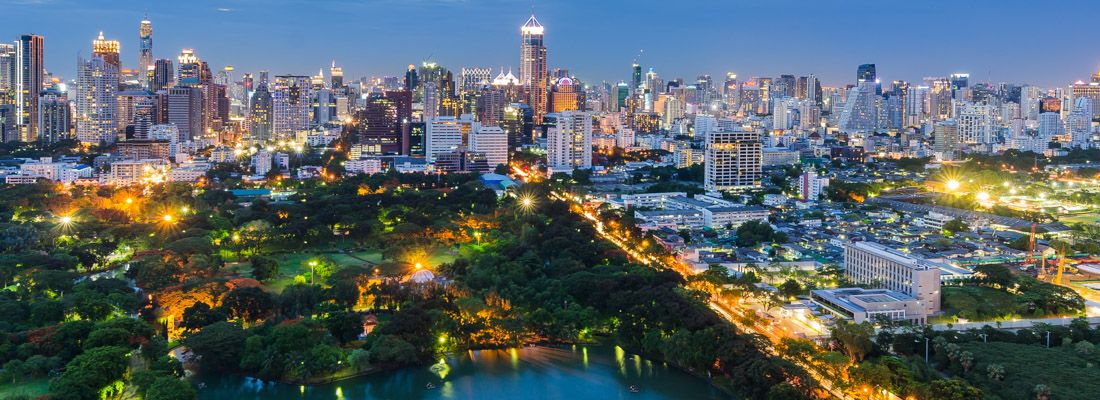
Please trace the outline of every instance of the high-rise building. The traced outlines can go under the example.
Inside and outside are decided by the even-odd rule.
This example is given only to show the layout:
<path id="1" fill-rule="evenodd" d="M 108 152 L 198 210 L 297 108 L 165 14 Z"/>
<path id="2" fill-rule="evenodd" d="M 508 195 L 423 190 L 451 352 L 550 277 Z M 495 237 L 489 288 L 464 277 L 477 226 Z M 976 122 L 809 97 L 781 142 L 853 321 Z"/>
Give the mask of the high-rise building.
<path id="1" fill-rule="evenodd" d="M 38 133 L 38 102 L 40 98 L 39 94 L 43 88 L 45 74 L 44 65 L 44 39 L 41 35 L 28 34 L 21 35 L 16 45 L 16 56 L 18 64 L 16 68 L 16 79 L 15 102 L 16 106 L 15 117 L 15 124 L 19 130 L 19 140 L 28 142 L 36 140 Z"/>
<path id="2" fill-rule="evenodd" d="M 551 93 L 550 106 L 550 112 L 559 113 L 570 110 L 575 110 L 584 111 L 585 96 L 583 88 L 579 83 L 570 78 L 560 78 L 554 85 Z"/>
<path id="3" fill-rule="evenodd" d="M 592 165 L 592 137 L 593 129 L 591 116 L 588 112 L 580 111 L 565 111 L 557 115 L 553 125 L 547 131 L 547 163 L 551 173 L 560 172 L 571 173 L 575 169 L 590 169 Z"/>
<path id="4" fill-rule="evenodd" d="M 1100 118 L 1100 82 L 1095 81 L 1095 75 L 1094 77 L 1094 81 L 1089 83 L 1077 82 L 1070 87 L 1070 94 L 1072 99 L 1088 98 L 1091 102 L 1090 118 L 1094 120 Z"/>
<path id="5" fill-rule="evenodd" d="M 848 97 L 839 119 L 838 125 L 840 130 L 846 132 L 867 132 L 874 131 L 877 127 L 879 115 L 878 98 L 875 92 L 877 84 L 873 81 L 861 80 L 857 85 L 849 90 Z"/>
<path id="6" fill-rule="evenodd" d="M 721 191 L 748 188 L 758 186 L 762 176 L 762 145 L 756 132 L 739 129 L 711 132 L 705 140 L 706 145 L 704 159 L 705 170 L 704 188 L 709 191 Z"/>
<path id="7" fill-rule="evenodd" d="M 79 141 L 86 144 L 97 145 L 101 143 L 113 143 L 117 136 L 117 94 L 119 86 L 119 71 L 117 65 L 111 63 L 108 59 L 98 55 L 89 60 L 79 59 L 78 64 L 76 107 L 76 136 Z"/>
<path id="8" fill-rule="evenodd" d="M 336 89 L 343 88 L 344 84 L 343 79 L 343 72 L 342 67 L 337 67 L 334 59 L 330 68 L 330 87 L 335 90 Z"/>
<path id="9" fill-rule="evenodd" d="M 951 86 L 950 82 L 947 78 L 939 77 L 926 77 L 924 80 L 929 88 L 927 113 L 932 120 L 944 120 L 952 117 L 953 108 L 951 105 L 952 99 Z"/>
<path id="10" fill-rule="evenodd" d="M 120 69 L 120 42 L 116 40 L 108 40 L 104 38 L 103 32 L 99 32 L 99 35 L 97 39 L 93 41 L 93 47 L 92 58 L 101 57 L 108 63 L 114 65 L 116 69 Z"/>
<path id="11" fill-rule="evenodd" d="M 963 73 L 952 73 L 949 77 L 951 88 L 952 95 L 954 96 L 960 91 L 967 89 L 969 86 L 969 74 Z"/>
<path id="12" fill-rule="evenodd" d="M 470 150 L 483 155 L 491 168 L 495 168 L 499 165 L 507 165 L 509 151 L 507 135 L 502 128 L 495 126 L 480 126 L 470 137 Z"/>
<path id="13" fill-rule="evenodd" d="M 249 120 L 251 141 L 262 143 L 272 140 L 272 124 L 273 102 L 272 95 L 268 88 L 268 82 L 262 78 L 256 86 L 256 90 L 252 97 L 249 109 Z"/>
<path id="14" fill-rule="evenodd" d="M 138 73 L 141 74 L 140 78 L 145 88 L 151 89 L 151 76 L 150 72 L 155 68 L 154 63 L 153 54 L 152 25 L 146 15 L 140 23 L 139 30 L 139 50 Z"/>
<path id="15" fill-rule="evenodd" d="M 1093 100 L 1087 97 L 1080 97 L 1075 100 L 1074 107 L 1067 117 L 1066 122 L 1067 131 L 1070 137 L 1070 147 L 1081 148 L 1088 148 L 1092 140 L 1092 124 Z"/>
<path id="16" fill-rule="evenodd" d="M 459 86 L 463 92 L 476 92 L 483 86 L 491 84 L 492 75 L 491 74 L 491 68 L 472 67 L 472 68 L 463 67 L 460 71 L 460 79 Z"/>
<path id="17" fill-rule="evenodd" d="M 821 177 L 817 175 L 817 171 L 815 167 L 809 166 L 806 171 L 799 177 L 799 192 L 800 198 L 804 201 L 815 201 L 819 199 L 821 195 L 828 186 L 830 182 L 829 177 Z"/>
<path id="18" fill-rule="evenodd" d="M 359 137 L 359 142 L 368 154 L 381 155 L 408 154 L 407 141 L 405 137 L 406 129 L 409 125 L 411 116 L 411 92 L 403 90 L 380 93 L 373 93 L 369 95 L 365 107 L 356 114 L 356 131 Z"/>
<path id="19" fill-rule="evenodd" d="M 533 120 L 533 112 L 526 104 L 520 103 L 513 103 L 508 105 L 504 108 L 503 119 L 501 125 L 508 137 L 509 148 L 514 151 L 526 144 L 532 144 L 536 141 L 533 136 L 534 127 Z"/>
<path id="20" fill-rule="evenodd" d="M 958 131 L 958 139 L 960 143 L 969 144 L 989 144 L 993 143 L 993 135 L 995 127 L 994 110 L 993 106 L 986 104 L 967 102 L 959 102 L 955 112 Z"/>
<path id="21" fill-rule="evenodd" d="M 17 86 L 17 69 L 18 63 L 17 56 L 16 45 L 11 43 L 0 43 L 0 105 L 15 105 L 15 90 Z"/>
<path id="22" fill-rule="evenodd" d="M 212 80 L 212 75 L 207 64 L 196 56 L 193 49 L 182 49 L 178 59 L 178 69 L 176 85 L 189 87 L 202 85 L 208 83 Z"/>
<path id="23" fill-rule="evenodd" d="M 203 124 L 204 117 L 203 96 L 201 88 L 178 86 L 168 89 L 167 97 L 167 122 L 177 127 L 178 137 L 177 141 L 181 143 L 195 140 L 200 138 L 204 135 Z"/>
<path id="24" fill-rule="evenodd" d="M 415 64 L 409 64 L 405 75 L 404 84 L 407 91 L 415 92 L 419 87 L 419 81 L 417 72 Z"/>
<path id="25" fill-rule="evenodd" d="M 298 131 L 309 129 L 309 114 L 311 102 L 310 88 L 311 80 L 309 76 L 285 75 L 275 76 L 272 94 L 273 104 L 272 124 L 274 139 L 292 138 Z"/>
<path id="26" fill-rule="evenodd" d="M 475 113 L 479 122 L 485 125 L 498 126 L 503 122 L 505 109 L 508 103 L 504 90 L 492 86 L 488 86 L 481 89 L 477 97 L 475 105 Z"/>
<path id="27" fill-rule="evenodd" d="M 168 59 L 157 59 L 154 63 L 150 79 L 150 91 L 157 92 L 168 88 L 174 85 L 174 70 L 172 60 Z"/>
<path id="28" fill-rule="evenodd" d="M 54 143 L 58 141 L 68 139 L 71 134 L 71 106 L 64 94 L 54 88 L 43 92 L 39 101 L 39 119 L 38 123 L 39 129 L 39 140 L 43 143 Z"/>
<path id="29" fill-rule="evenodd" d="M 877 75 L 876 68 L 875 64 L 863 64 L 858 66 L 857 71 L 857 77 L 856 82 L 875 82 L 877 79 Z"/>
<path id="30" fill-rule="evenodd" d="M 408 125 L 408 129 L 409 133 L 407 142 L 409 149 L 407 154 L 410 156 L 419 157 L 424 157 L 426 149 L 426 133 L 427 127 L 425 122 L 410 122 Z"/>
<path id="31" fill-rule="evenodd" d="M 450 117 L 439 117 L 427 122 L 426 145 L 425 155 L 428 162 L 435 162 L 440 155 L 458 150 L 469 148 L 469 137 L 480 125 L 468 115 L 460 118 Z"/>
<path id="32" fill-rule="evenodd" d="M 527 103 L 531 108 L 534 114 L 534 120 L 536 124 L 541 123 L 547 111 L 547 50 L 544 43 L 544 28 L 537 20 L 534 15 L 532 15 L 521 28 L 522 41 L 521 45 L 520 74 L 519 78 L 527 98 Z"/>
<path id="33" fill-rule="evenodd" d="M 127 90 L 118 92 L 116 101 L 117 111 L 116 113 L 118 137 L 124 139 L 127 129 L 135 125 L 138 106 L 140 104 L 147 103 L 151 106 L 156 103 L 155 94 L 142 90 Z M 151 118 L 156 115 L 151 114 L 147 116 Z M 151 125 L 153 120 L 146 122 Z M 146 126 L 146 133 L 148 127 Z"/>
<path id="34" fill-rule="evenodd" d="M 953 120 L 945 120 L 935 123 L 933 134 L 933 149 L 938 155 L 941 160 L 948 161 L 954 160 L 959 141 L 958 124 Z"/>

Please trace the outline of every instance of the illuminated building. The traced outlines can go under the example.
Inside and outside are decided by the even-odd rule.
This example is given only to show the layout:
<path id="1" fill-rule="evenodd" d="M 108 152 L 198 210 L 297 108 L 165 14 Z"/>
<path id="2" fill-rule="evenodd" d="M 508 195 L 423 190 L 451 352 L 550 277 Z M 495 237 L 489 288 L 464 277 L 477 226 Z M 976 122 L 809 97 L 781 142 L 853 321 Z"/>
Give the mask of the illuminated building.
<path id="1" fill-rule="evenodd" d="M 463 67 L 460 71 L 460 79 L 459 86 L 463 92 L 475 92 L 483 86 L 489 85 L 491 82 L 491 68 L 483 68 L 477 67 L 469 68 Z"/>
<path id="2" fill-rule="evenodd" d="M 16 45 L 16 74 L 15 103 L 16 107 L 14 124 L 19 131 L 19 140 L 30 142 L 35 140 L 38 135 L 38 108 L 39 94 L 43 87 L 45 73 L 44 66 L 44 39 L 41 35 L 28 34 L 21 35 Z"/>
<path id="3" fill-rule="evenodd" d="M 534 114 L 534 120 L 536 124 L 542 123 L 547 109 L 547 50 L 544 44 L 544 28 L 537 20 L 533 14 L 521 28 L 522 39 L 521 46 L 520 72 L 519 79 L 523 86 L 523 90 L 527 97 L 527 103 L 531 108 Z"/>
<path id="4" fill-rule="evenodd" d="M 441 116 L 427 122 L 426 143 L 425 155 L 428 161 L 434 163 L 439 155 L 469 147 L 469 135 L 479 127 L 478 123 L 468 116 L 464 116 L 460 118 Z"/>
<path id="5" fill-rule="evenodd" d="M 310 77 L 294 75 L 281 75 L 275 77 L 272 93 L 272 133 L 275 139 L 293 138 L 298 131 L 308 129 L 310 121 L 309 115 L 311 102 L 310 85 Z"/>
<path id="6" fill-rule="evenodd" d="M 592 165 L 592 139 L 593 129 L 591 116 L 585 111 L 565 111 L 556 115 L 554 123 L 547 131 L 547 165 L 550 169 L 550 173 L 563 172 L 571 174 L 574 169 L 590 169 Z"/>
<path id="7" fill-rule="evenodd" d="M 405 75 L 404 84 L 407 91 L 415 92 L 419 87 L 419 81 L 416 68 L 414 64 L 409 64 Z"/>
<path id="8" fill-rule="evenodd" d="M 0 105 L 10 105 L 14 104 L 14 94 L 17 84 L 17 68 L 18 64 L 16 46 L 15 44 L 7 43 L 0 43 Z"/>
<path id="9" fill-rule="evenodd" d="M 336 66 L 334 59 L 330 68 L 330 81 L 331 79 L 330 87 L 334 89 L 343 88 L 343 72 L 342 67 Z"/>
<path id="10" fill-rule="evenodd" d="M 969 87 L 969 74 L 961 73 L 954 73 L 949 76 L 949 79 L 953 96 L 957 93 L 966 89 Z"/>
<path id="11" fill-rule="evenodd" d="M 1040 99 L 1040 113 L 1060 113 L 1062 110 L 1062 102 L 1061 98 L 1050 96 Z"/>
<path id="12" fill-rule="evenodd" d="M 1089 83 L 1077 82 L 1070 87 L 1070 94 L 1072 99 L 1088 98 L 1091 102 L 1090 118 L 1094 120 L 1100 117 L 1100 81 L 1098 81 L 1098 77 L 1100 77 L 1100 71 L 1097 74 L 1093 76 L 1093 81 Z"/>
<path id="13" fill-rule="evenodd" d="M 177 85 L 182 86 L 196 86 L 206 84 L 212 81 L 212 74 L 206 62 L 198 58 L 192 49 L 182 49 L 178 59 Z"/>
<path id="14" fill-rule="evenodd" d="M 476 99 L 475 106 L 475 113 L 479 122 L 483 124 L 497 126 L 501 124 L 504 118 L 504 114 L 505 108 L 508 104 L 504 90 L 492 86 L 488 86 L 481 89 Z"/>
<path id="15" fill-rule="evenodd" d="M 38 122 L 39 132 L 39 140 L 44 143 L 54 143 L 60 140 L 64 140 L 69 138 L 71 134 L 71 107 L 70 103 L 64 95 L 55 89 L 44 91 L 39 100 L 39 118 Z"/>
<path id="16" fill-rule="evenodd" d="M 417 156 L 421 157 L 425 156 L 426 146 L 426 123 L 422 122 L 410 122 L 408 125 L 408 155 L 416 157 Z"/>
<path id="17" fill-rule="evenodd" d="M 252 97 L 249 109 L 249 124 L 251 140 L 256 142 L 263 143 L 272 140 L 272 125 L 273 99 L 266 80 L 266 73 L 261 73 L 263 77 L 256 86 L 256 90 Z"/>
<path id="18" fill-rule="evenodd" d="M 106 40 L 104 37 L 103 32 L 99 32 L 99 35 L 97 39 L 93 41 L 93 58 L 98 57 L 103 58 L 105 62 L 114 65 L 116 69 L 120 69 L 120 61 L 119 57 L 120 49 L 120 43 L 116 40 Z"/>
<path id="19" fill-rule="evenodd" d="M 141 80 L 145 88 L 151 88 L 151 84 L 150 80 L 149 71 L 155 67 L 153 57 L 152 25 L 146 16 L 141 22 L 139 28 L 139 51 L 138 72 L 142 75 Z"/>
<path id="20" fill-rule="evenodd" d="M 168 89 L 167 94 L 167 122 L 178 129 L 178 142 L 188 142 L 202 137 L 204 133 L 203 129 L 204 111 L 202 90 L 194 87 L 179 86 Z"/>
<path id="21" fill-rule="evenodd" d="M 1091 124 L 1093 108 L 1093 100 L 1087 97 L 1080 97 L 1076 99 L 1073 109 L 1067 117 L 1066 122 L 1067 133 L 1070 137 L 1070 147 L 1081 148 L 1089 148 L 1092 137 L 1092 129 Z"/>
<path id="22" fill-rule="evenodd" d="M 505 132 L 502 128 L 495 126 L 481 126 L 470 136 L 469 140 L 470 144 L 469 148 L 473 151 L 484 155 L 490 167 L 494 168 L 500 165 L 507 165 L 509 149 L 508 142 L 508 138 Z"/>
<path id="23" fill-rule="evenodd" d="M 155 103 L 155 94 L 142 90 L 137 90 L 133 91 L 124 91 L 118 92 L 116 101 L 117 109 L 116 117 L 117 119 L 117 127 L 120 138 L 125 137 L 125 133 L 128 127 L 134 126 L 137 106 L 143 103 L 147 103 L 151 104 Z M 151 113 L 147 117 L 152 117 L 152 110 L 147 110 Z M 151 120 L 146 122 L 151 124 Z"/>
<path id="24" fill-rule="evenodd" d="M 860 81 L 856 86 L 849 90 L 848 97 L 839 119 L 838 126 L 842 132 L 868 132 L 873 131 L 877 128 L 879 112 L 878 97 L 875 93 L 876 83 L 872 81 Z"/>
<path id="25" fill-rule="evenodd" d="M 947 78 L 939 77 L 927 77 L 923 79 L 930 89 L 927 97 L 928 103 L 927 111 L 931 119 L 936 120 L 944 120 L 950 118 L 953 110 L 951 106 L 952 94 L 950 90 L 950 82 Z"/>
<path id="26" fill-rule="evenodd" d="M 940 160 L 950 161 L 955 159 L 955 154 L 959 141 L 958 124 L 953 120 L 946 120 L 935 123 L 933 137 L 933 151 L 939 155 Z"/>
<path id="27" fill-rule="evenodd" d="M 960 143 L 969 144 L 988 144 L 993 143 L 993 135 L 995 127 L 994 112 L 993 106 L 986 104 L 967 102 L 960 102 L 957 107 L 955 112 L 958 130 L 958 138 Z"/>
<path id="28" fill-rule="evenodd" d="M 355 114 L 356 123 L 355 128 L 359 138 L 359 142 L 366 150 L 367 154 L 374 155 L 385 155 L 406 154 L 411 150 L 406 147 L 405 133 L 411 118 L 411 92 L 403 90 L 380 93 L 373 93 L 368 97 L 365 108 Z"/>
<path id="29" fill-rule="evenodd" d="M 117 118 L 117 101 L 116 94 L 118 90 L 119 73 L 117 65 L 110 62 L 105 58 L 96 56 L 89 60 L 79 59 L 76 94 L 76 136 L 79 141 L 86 144 L 97 145 L 101 143 L 112 143 L 116 140 Z"/>
<path id="30" fill-rule="evenodd" d="M 1061 116 L 1058 112 L 1044 112 L 1039 114 L 1039 129 L 1038 127 L 1039 136 L 1048 140 L 1056 136 L 1064 134 L 1064 125 Z"/>
<path id="31" fill-rule="evenodd" d="M 742 130 L 712 132 L 705 140 L 704 169 L 704 186 L 707 191 L 720 191 L 740 189 L 758 186 L 762 175 L 762 145 L 756 132 Z"/>
<path id="32" fill-rule="evenodd" d="M 531 109 L 527 104 L 519 103 L 513 103 L 506 106 L 503 111 L 503 119 L 501 126 L 508 137 L 509 148 L 513 151 L 526 144 L 532 144 L 536 141 L 533 135 L 534 129 L 533 118 L 533 113 Z"/>
<path id="33" fill-rule="evenodd" d="M 551 112 L 558 113 L 571 110 L 575 110 L 584 111 L 584 102 L 585 96 L 583 92 L 583 88 L 571 78 L 561 78 L 554 86 L 551 95 Z"/>
<path id="34" fill-rule="evenodd" d="M 168 59 L 157 59 L 154 63 L 150 80 L 150 91 L 157 92 L 171 87 L 174 83 L 174 72 L 172 60 Z"/>

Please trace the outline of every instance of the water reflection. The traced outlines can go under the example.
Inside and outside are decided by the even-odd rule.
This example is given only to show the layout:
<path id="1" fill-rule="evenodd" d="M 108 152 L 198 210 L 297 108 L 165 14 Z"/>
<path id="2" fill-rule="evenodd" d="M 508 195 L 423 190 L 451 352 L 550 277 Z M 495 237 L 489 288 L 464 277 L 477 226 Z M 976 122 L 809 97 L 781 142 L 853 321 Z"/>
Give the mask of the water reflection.
<path id="1" fill-rule="evenodd" d="M 728 398 L 702 380 L 661 364 L 627 354 L 622 348 L 580 346 L 568 348 L 550 348 L 538 347 L 502 350 L 488 350 L 467 352 L 448 357 L 430 366 L 404 369 L 346 380 L 326 385 L 304 386 L 262 382 L 254 379 L 229 376 L 201 376 L 206 386 L 199 394 L 200 400 L 247 399 L 296 400 L 303 399 L 339 400 L 344 399 L 513 399 L 517 398 L 552 399 L 713 399 Z M 639 387 L 640 393 L 629 393 L 630 385 Z M 430 383 L 433 389 L 425 389 Z"/>

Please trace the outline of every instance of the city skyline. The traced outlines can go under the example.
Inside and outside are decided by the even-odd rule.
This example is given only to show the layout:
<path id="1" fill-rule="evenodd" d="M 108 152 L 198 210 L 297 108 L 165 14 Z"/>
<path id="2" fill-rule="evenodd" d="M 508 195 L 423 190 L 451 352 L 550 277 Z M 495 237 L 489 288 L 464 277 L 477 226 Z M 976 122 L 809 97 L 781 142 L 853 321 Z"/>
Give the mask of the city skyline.
<path id="1" fill-rule="evenodd" d="M 860 1 L 842 5 L 805 4 L 794 0 L 769 5 L 742 1 L 727 5 L 698 0 L 680 13 L 688 23 L 675 23 L 677 35 L 662 34 L 661 10 L 648 1 L 632 8 L 622 4 L 580 4 L 570 1 L 545 4 L 506 0 L 420 0 L 413 2 L 380 1 L 360 3 L 331 0 L 307 4 L 294 1 L 264 2 L 244 0 L 159 5 L 151 10 L 138 2 L 116 2 L 102 8 L 66 0 L 1 0 L 0 5 L 10 10 L 0 17 L 11 35 L 33 33 L 45 36 L 46 68 L 70 81 L 75 78 L 75 57 L 90 54 L 90 43 L 102 30 L 107 38 L 121 41 L 123 68 L 138 67 L 138 25 L 146 13 L 153 24 L 154 58 L 175 58 L 181 48 L 191 48 L 215 68 L 233 64 L 237 71 L 310 74 L 335 59 L 348 77 L 399 76 L 405 65 L 430 59 L 455 70 L 465 65 L 518 70 L 515 35 L 532 10 L 546 27 L 549 67 L 567 68 L 587 83 L 629 79 L 629 64 L 635 60 L 666 78 L 692 79 L 701 73 L 719 77 L 730 71 L 743 77 L 814 73 L 827 85 L 838 86 L 855 82 L 855 65 L 877 63 L 880 79 L 918 81 L 925 76 L 944 76 L 956 72 L 970 73 L 973 81 L 1030 83 L 1052 88 L 1087 79 L 1100 65 L 1100 57 L 1074 45 L 1100 36 L 1089 28 L 1084 14 L 1072 12 L 1085 2 L 1069 1 L 1036 9 L 1021 2 L 973 2 L 955 6 L 894 4 L 878 5 Z M 1042 20 L 1058 15 L 1060 36 L 1079 38 L 1083 41 L 1057 41 L 1042 33 L 1043 26 L 995 21 Z M 963 17 L 967 12 L 982 16 L 955 23 L 930 24 L 926 30 L 908 27 L 949 11 Z M 776 18 L 720 18 L 723 13 L 750 15 L 785 15 L 788 24 L 764 22 Z M 624 31 L 619 24 L 592 21 L 654 20 L 634 32 Z M 758 45 L 748 42 L 726 45 L 723 37 L 745 36 L 760 37 Z M 187 25 L 201 19 L 209 29 L 193 29 Z M 420 30 L 414 23 L 429 20 L 434 22 Z M 331 20 L 332 26 L 300 22 Z M 968 37 L 967 44 L 953 41 L 954 37 Z M 719 12 L 694 13 L 699 7 Z M 337 27 L 346 25 L 349 33 L 343 34 Z M 806 14 L 817 24 L 805 24 Z M 811 38 L 800 46 L 798 38 Z M 389 33 L 404 28 L 396 37 Z"/>

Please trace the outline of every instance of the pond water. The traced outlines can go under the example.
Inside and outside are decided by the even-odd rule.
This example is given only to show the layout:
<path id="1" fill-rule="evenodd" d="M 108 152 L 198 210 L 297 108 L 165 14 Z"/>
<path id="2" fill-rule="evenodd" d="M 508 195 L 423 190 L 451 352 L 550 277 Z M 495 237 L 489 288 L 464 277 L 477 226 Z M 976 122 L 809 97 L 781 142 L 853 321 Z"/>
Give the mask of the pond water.
<path id="1" fill-rule="evenodd" d="M 532 347 L 515 349 L 473 351 L 450 356 L 433 365 L 394 370 L 321 385 L 305 386 L 260 381 L 246 377 L 223 375 L 204 375 L 196 379 L 204 385 L 199 392 L 199 400 L 246 399 L 268 399 L 279 400 L 298 399 L 347 400 L 360 399 L 567 399 L 731 399 L 729 395 L 713 387 L 706 381 L 659 362 L 654 362 L 626 353 L 618 347 L 592 346 L 575 346 L 562 348 Z M 637 387 L 636 393 L 630 390 L 631 386 Z"/>

